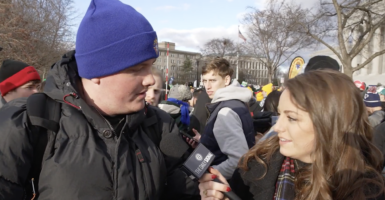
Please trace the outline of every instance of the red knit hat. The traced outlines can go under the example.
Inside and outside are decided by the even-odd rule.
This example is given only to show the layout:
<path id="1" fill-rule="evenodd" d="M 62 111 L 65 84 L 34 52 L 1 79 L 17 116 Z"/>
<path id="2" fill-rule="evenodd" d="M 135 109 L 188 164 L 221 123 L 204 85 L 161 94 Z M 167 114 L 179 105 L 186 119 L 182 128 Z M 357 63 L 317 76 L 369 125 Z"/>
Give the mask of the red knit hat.
<path id="1" fill-rule="evenodd" d="M 19 61 L 9 60 L 4 60 L 0 69 L 0 91 L 2 96 L 6 95 L 9 92 L 21 86 L 30 81 L 39 80 L 40 82 L 40 76 L 34 67 L 30 66 L 25 63 Z"/>
<path id="2" fill-rule="evenodd" d="M 366 84 L 364 82 L 357 80 L 355 81 L 354 82 L 357 88 L 359 88 L 361 90 L 365 90 L 366 88 Z"/>

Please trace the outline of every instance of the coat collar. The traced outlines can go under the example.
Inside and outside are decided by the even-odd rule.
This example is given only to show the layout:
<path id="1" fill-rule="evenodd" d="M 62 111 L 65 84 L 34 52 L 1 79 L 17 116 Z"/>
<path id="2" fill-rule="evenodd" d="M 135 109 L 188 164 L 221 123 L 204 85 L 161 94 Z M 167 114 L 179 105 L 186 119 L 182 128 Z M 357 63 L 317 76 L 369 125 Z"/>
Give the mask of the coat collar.
<path id="1" fill-rule="evenodd" d="M 284 156 L 277 150 L 272 156 L 269 163 L 267 163 L 268 167 L 267 172 L 264 178 L 260 179 L 266 171 L 265 167 L 261 164 L 254 160 L 249 161 L 248 166 L 249 170 L 240 172 L 243 180 L 249 185 L 251 192 L 255 198 L 263 200 L 269 200 L 273 199 L 276 187 L 276 183 L 282 164 L 284 160 Z"/>

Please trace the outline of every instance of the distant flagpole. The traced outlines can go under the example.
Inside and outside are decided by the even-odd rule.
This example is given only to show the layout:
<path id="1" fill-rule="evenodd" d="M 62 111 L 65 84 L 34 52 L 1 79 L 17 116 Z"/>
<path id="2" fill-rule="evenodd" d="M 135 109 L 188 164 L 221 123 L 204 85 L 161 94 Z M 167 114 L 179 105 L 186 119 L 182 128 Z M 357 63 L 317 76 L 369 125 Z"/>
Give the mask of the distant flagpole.
<path id="1" fill-rule="evenodd" d="M 237 61 L 236 76 L 237 81 L 239 77 L 239 47 L 238 45 L 237 56 Z M 239 26 L 238 24 L 238 38 L 245 40 L 243 41 L 246 42 L 246 39 L 240 31 Z"/>
<path id="2" fill-rule="evenodd" d="M 169 58 L 169 44 L 167 41 L 167 61 L 166 76 L 166 89 L 165 100 L 166 100 L 168 99 L 167 95 L 168 97 L 168 79 L 169 73 L 168 75 L 169 71 L 169 62 L 168 64 Z"/>

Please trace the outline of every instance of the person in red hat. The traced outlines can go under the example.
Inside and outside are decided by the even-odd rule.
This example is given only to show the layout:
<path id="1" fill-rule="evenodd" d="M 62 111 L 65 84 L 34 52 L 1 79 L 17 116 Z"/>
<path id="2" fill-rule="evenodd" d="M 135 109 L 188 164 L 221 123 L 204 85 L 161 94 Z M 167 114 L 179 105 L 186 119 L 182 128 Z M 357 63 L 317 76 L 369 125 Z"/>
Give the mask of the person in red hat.
<path id="1" fill-rule="evenodd" d="M 363 99 L 366 92 L 366 83 L 358 80 L 354 81 L 354 82 L 356 86 L 360 91 L 361 93 L 361 97 L 362 95 Z"/>
<path id="2" fill-rule="evenodd" d="M 27 97 L 33 94 L 38 92 L 38 87 L 41 81 L 40 76 L 34 67 L 22 62 L 8 59 L 3 61 L 0 70 L 0 90 L 2 98 L 1 97 L 2 104 L 4 104 L 18 98 Z"/>

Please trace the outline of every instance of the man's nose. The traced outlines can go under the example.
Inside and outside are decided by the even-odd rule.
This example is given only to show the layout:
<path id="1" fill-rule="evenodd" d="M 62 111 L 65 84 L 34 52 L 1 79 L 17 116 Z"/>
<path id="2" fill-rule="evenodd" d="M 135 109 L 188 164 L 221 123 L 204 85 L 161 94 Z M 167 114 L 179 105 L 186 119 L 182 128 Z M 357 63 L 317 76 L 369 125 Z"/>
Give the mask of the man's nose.
<path id="1" fill-rule="evenodd" d="M 211 84 L 208 82 L 207 82 L 205 87 L 207 88 L 211 88 Z"/>
<path id="2" fill-rule="evenodd" d="M 143 81 L 143 85 L 147 87 L 151 86 L 155 84 L 155 80 L 153 74 L 152 75 L 151 71 L 148 71 L 151 73 L 146 73 L 148 74 L 144 77 Z"/>

